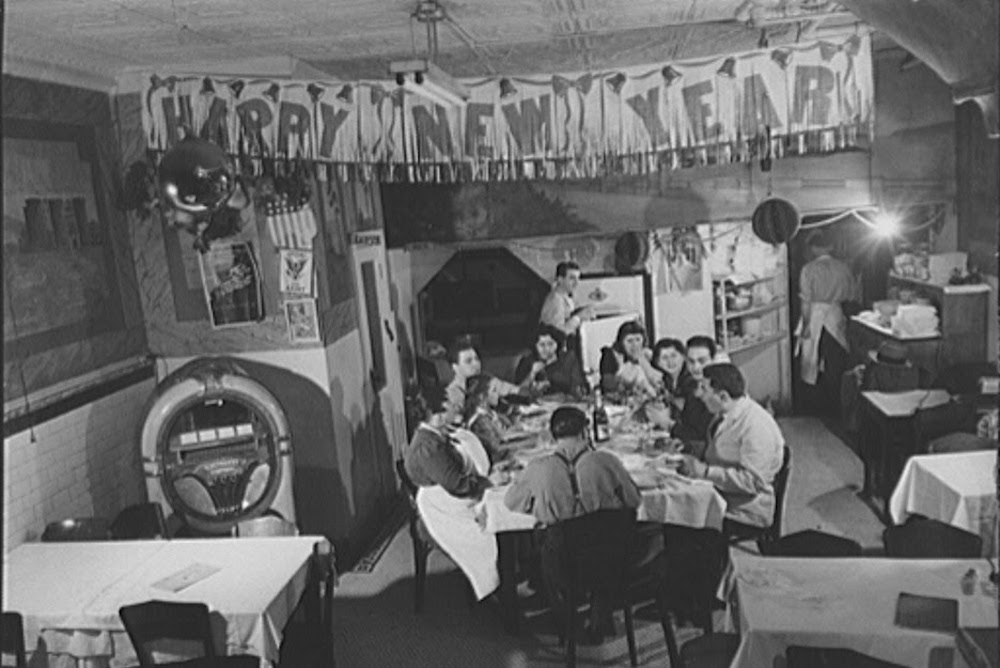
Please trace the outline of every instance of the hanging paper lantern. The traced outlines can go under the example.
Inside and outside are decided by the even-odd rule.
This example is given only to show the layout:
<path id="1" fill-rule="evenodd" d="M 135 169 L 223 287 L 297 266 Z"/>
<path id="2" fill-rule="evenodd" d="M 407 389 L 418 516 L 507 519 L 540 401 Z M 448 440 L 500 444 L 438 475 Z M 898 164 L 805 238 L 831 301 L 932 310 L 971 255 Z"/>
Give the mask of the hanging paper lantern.
<path id="1" fill-rule="evenodd" d="M 192 137 L 179 142 L 164 155 L 159 166 L 159 185 L 165 202 L 173 209 L 198 217 L 209 215 L 230 198 L 236 186 L 236 173 L 231 159 L 220 147 L 209 141 Z"/>
<path id="2" fill-rule="evenodd" d="M 621 235 L 615 245 L 615 268 L 617 272 L 622 274 L 635 272 L 641 270 L 644 266 L 649 254 L 649 242 L 646 233 L 630 231 Z"/>
<path id="3" fill-rule="evenodd" d="M 756 236 L 766 242 L 775 245 L 788 242 L 799 229 L 800 221 L 799 213 L 794 205 L 787 201 L 779 198 L 769 198 L 760 203 L 753 212 L 752 219 L 752 228 Z"/>

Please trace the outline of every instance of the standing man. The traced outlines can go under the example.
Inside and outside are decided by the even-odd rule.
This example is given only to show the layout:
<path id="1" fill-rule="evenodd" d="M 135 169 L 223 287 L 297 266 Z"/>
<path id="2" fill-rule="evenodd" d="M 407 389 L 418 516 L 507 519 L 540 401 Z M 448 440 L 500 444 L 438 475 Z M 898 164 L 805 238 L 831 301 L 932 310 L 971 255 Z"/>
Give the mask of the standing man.
<path id="1" fill-rule="evenodd" d="M 564 261 L 557 264 L 555 284 L 543 303 L 539 318 L 540 323 L 550 325 L 563 332 L 567 338 L 567 345 L 569 350 L 575 350 L 580 324 L 585 321 L 593 318 L 593 310 L 592 306 L 576 307 L 573 296 L 580 279 L 581 271 L 578 265 L 571 261 Z"/>
<path id="2" fill-rule="evenodd" d="M 799 339 L 797 347 L 802 382 L 820 389 L 813 394 L 816 405 L 826 407 L 839 415 L 839 394 L 841 378 L 847 367 L 848 357 L 847 326 L 842 304 L 856 298 L 856 287 L 849 265 L 831 255 L 833 245 L 825 231 L 817 230 L 807 240 L 808 252 L 814 258 L 802 267 L 799 282 L 801 306 L 801 321 L 798 329 Z"/>

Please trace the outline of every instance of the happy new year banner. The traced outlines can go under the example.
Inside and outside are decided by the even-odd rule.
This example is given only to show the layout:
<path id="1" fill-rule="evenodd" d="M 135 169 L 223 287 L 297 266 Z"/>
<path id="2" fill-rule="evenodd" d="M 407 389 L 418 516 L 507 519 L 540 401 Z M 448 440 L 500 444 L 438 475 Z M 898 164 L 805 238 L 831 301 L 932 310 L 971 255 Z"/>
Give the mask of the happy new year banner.
<path id="1" fill-rule="evenodd" d="M 639 172 L 792 153 L 826 152 L 854 146 L 858 135 L 867 133 L 872 122 L 873 86 L 869 37 L 856 35 L 838 43 L 826 41 L 705 60 L 592 73 L 464 80 L 472 95 L 465 105 L 443 106 L 389 81 L 309 81 L 225 79 L 199 76 L 151 76 L 144 96 L 143 121 L 149 148 L 163 151 L 183 136 L 182 126 L 223 146 L 229 153 L 257 158 L 300 158 L 379 171 L 382 180 L 441 181 L 476 179 L 587 177 L 601 174 Z"/>

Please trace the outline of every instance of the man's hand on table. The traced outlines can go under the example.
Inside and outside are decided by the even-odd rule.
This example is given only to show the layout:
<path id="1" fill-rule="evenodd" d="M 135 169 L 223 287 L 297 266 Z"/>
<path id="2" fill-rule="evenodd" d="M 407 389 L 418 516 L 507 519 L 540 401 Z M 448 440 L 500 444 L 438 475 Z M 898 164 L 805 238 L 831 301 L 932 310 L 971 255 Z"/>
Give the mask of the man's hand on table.
<path id="1" fill-rule="evenodd" d="M 704 478 L 709 466 L 694 456 L 684 454 L 678 466 L 678 472 L 683 475 L 694 478 Z"/>

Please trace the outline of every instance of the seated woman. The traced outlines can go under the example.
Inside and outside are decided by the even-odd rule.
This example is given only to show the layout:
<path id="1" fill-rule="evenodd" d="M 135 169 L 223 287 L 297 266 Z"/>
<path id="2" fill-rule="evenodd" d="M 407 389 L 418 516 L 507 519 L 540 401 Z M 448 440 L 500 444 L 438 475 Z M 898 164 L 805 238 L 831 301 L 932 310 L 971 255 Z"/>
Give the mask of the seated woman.
<path id="1" fill-rule="evenodd" d="M 419 487 L 416 497 L 418 510 L 431 536 L 460 568 L 469 580 L 477 599 L 481 600 L 495 590 L 499 583 L 497 564 L 497 543 L 494 535 L 487 532 L 478 524 L 475 509 L 486 488 L 492 486 L 494 480 L 499 484 L 506 482 L 506 474 L 491 474 L 487 455 L 477 436 L 463 429 L 447 430 L 456 416 L 442 405 L 420 423 L 404 453 L 405 470 L 413 483 Z"/>
<path id="2" fill-rule="evenodd" d="M 463 418 L 465 428 L 477 436 L 485 449 L 491 464 L 496 462 L 504 457 L 503 444 L 503 435 L 510 426 L 509 420 L 496 410 L 500 399 L 496 384 L 491 382 L 492 377 L 482 373 L 469 379 L 467 383 L 466 403 Z"/>
<path id="3" fill-rule="evenodd" d="M 603 348 L 600 361 L 601 387 L 605 393 L 656 395 L 656 389 L 662 382 L 662 372 L 654 368 L 650 362 L 651 352 L 645 348 L 645 328 L 637 321 L 630 321 L 622 324 L 618 330 L 615 343 L 611 346 Z"/>
<path id="4" fill-rule="evenodd" d="M 686 350 L 684 345 L 680 340 L 671 338 L 665 338 L 658 340 L 653 349 L 652 366 L 661 372 L 662 389 L 665 393 L 675 397 L 678 395 L 685 378 L 690 376 L 686 367 Z"/>
<path id="5" fill-rule="evenodd" d="M 584 393 L 586 385 L 578 358 L 574 352 L 565 350 L 566 334 L 551 325 L 541 324 L 537 330 L 532 351 L 523 355 L 516 366 L 514 380 L 516 384 L 521 385 L 530 377 L 529 391 L 536 395 L 551 393 L 562 393 L 578 396 Z"/>

